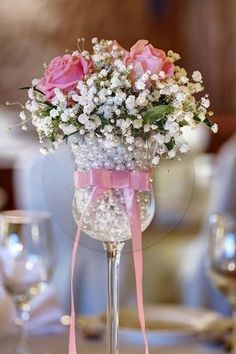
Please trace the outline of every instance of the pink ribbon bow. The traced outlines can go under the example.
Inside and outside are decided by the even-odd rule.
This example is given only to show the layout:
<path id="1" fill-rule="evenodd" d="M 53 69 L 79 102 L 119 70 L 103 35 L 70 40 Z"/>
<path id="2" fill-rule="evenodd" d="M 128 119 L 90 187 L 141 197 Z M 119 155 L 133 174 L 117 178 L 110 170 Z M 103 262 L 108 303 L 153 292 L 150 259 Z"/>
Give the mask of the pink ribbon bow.
<path id="1" fill-rule="evenodd" d="M 74 302 L 73 281 L 75 268 L 76 258 L 80 237 L 84 213 L 92 201 L 96 200 L 99 196 L 109 189 L 114 188 L 123 189 L 128 216 L 131 230 L 134 264 L 137 296 L 137 303 L 139 318 L 145 346 L 145 354 L 149 354 L 145 325 L 142 284 L 143 270 L 142 243 L 141 223 L 139 205 L 136 195 L 136 191 L 150 191 L 151 187 L 151 170 L 141 171 L 126 171 L 99 169 L 92 169 L 87 172 L 76 171 L 74 175 L 74 184 L 76 188 L 82 188 L 93 187 L 93 190 L 89 199 L 88 200 L 80 219 L 73 248 L 71 267 L 71 316 L 69 340 L 69 354 L 77 354 L 76 345 L 76 318 Z"/>

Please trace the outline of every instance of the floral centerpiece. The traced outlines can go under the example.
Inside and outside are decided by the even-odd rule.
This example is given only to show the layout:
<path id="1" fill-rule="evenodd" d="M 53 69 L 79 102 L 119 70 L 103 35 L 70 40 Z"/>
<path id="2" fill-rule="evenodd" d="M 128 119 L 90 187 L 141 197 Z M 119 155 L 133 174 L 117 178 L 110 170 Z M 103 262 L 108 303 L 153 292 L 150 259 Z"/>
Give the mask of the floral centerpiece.
<path id="1" fill-rule="evenodd" d="M 115 41 L 92 39 L 93 49 L 91 53 L 84 49 L 84 40 L 78 40 L 78 50 L 53 59 L 46 67 L 42 79 L 34 79 L 28 91 L 29 99 L 20 115 L 24 129 L 30 120 L 38 132 L 42 154 L 52 152 L 66 139 L 74 158 L 76 167 L 75 178 L 75 194 L 73 204 L 73 213 L 78 226 L 72 260 L 72 309 L 69 353 L 76 354 L 75 325 L 75 312 L 73 303 L 73 278 L 76 255 L 81 229 L 92 237 L 102 241 L 108 256 L 109 281 L 108 288 L 108 316 L 110 343 L 110 354 L 118 354 L 118 277 L 120 254 L 125 241 L 132 238 L 137 292 L 138 311 L 147 354 L 148 348 L 145 327 L 142 293 L 142 245 L 141 232 L 147 228 L 153 216 L 154 210 L 154 201 L 151 189 L 151 175 L 153 167 L 157 166 L 161 159 L 173 159 L 188 151 L 189 147 L 183 138 L 183 127 L 188 126 L 194 128 L 200 124 L 205 125 L 213 131 L 217 132 L 217 125 L 211 122 L 212 112 L 208 110 L 210 105 L 208 94 L 197 99 L 196 95 L 204 90 L 201 73 L 195 70 L 190 78 L 185 69 L 175 63 L 181 57 L 172 51 L 166 53 L 154 47 L 145 40 L 139 40 L 128 52 Z"/>
<path id="2" fill-rule="evenodd" d="M 135 138 L 140 137 L 147 140 L 151 134 L 156 141 L 155 155 L 152 162 L 157 165 L 161 157 L 173 159 L 177 154 L 186 152 L 189 148 L 187 144 L 179 139 L 182 134 L 182 127 L 187 126 L 194 128 L 201 123 L 210 128 L 213 132 L 217 132 L 217 126 L 211 122 L 209 118 L 213 113 L 209 110 L 210 103 L 207 94 L 197 100 L 194 95 L 204 90 L 202 76 L 199 71 L 194 71 L 190 79 L 185 69 L 175 64 L 180 58 L 179 54 L 170 51 L 166 54 L 161 50 L 155 48 L 145 40 L 140 40 L 131 48 L 129 52 L 122 48 L 116 41 L 104 40 L 99 41 L 94 37 L 93 42 L 93 50 L 91 54 L 83 48 L 53 59 L 46 67 L 44 75 L 40 80 L 34 79 L 28 93 L 29 99 L 20 115 L 24 127 L 29 120 L 35 126 L 39 136 L 40 143 L 45 144 L 40 150 L 44 153 L 51 152 L 62 142 L 65 137 L 76 132 L 83 136 L 103 136 L 108 147 L 112 146 L 119 140 L 126 144 L 129 151 L 133 151 Z"/>

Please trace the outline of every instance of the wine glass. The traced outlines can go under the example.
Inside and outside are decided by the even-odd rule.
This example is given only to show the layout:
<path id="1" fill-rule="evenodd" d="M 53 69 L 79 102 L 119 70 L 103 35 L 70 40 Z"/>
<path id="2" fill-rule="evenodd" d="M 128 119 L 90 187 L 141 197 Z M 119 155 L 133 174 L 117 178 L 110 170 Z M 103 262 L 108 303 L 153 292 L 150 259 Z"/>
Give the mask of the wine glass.
<path id="1" fill-rule="evenodd" d="M 3 282 L 6 290 L 12 296 L 17 310 L 17 317 L 15 322 L 19 327 L 21 331 L 21 335 L 18 347 L 15 354 L 29 354 L 27 332 L 25 326 L 30 317 L 30 300 L 40 292 L 44 288 L 52 273 L 53 257 L 53 248 L 50 218 L 48 213 L 40 212 L 31 212 L 16 210 L 14 211 L 6 211 L 0 214 L 0 230 L 1 252 L 3 260 Z"/>
<path id="2" fill-rule="evenodd" d="M 209 257 L 208 274 L 213 284 L 228 300 L 232 306 L 233 316 L 233 353 L 236 354 L 236 218 L 228 214 L 214 214 L 210 216 L 210 234 L 208 251 Z"/>

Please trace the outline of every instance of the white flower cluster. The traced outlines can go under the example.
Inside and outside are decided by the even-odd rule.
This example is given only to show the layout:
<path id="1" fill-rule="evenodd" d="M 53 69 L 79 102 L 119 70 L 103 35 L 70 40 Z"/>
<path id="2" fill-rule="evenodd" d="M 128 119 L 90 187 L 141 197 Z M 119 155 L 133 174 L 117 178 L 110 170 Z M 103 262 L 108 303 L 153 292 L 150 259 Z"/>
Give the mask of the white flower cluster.
<path id="1" fill-rule="evenodd" d="M 152 164 L 157 165 L 162 157 L 173 159 L 178 152 L 185 153 L 189 148 L 186 143 L 178 143 L 182 133 L 182 127 L 189 126 L 193 128 L 202 123 L 209 127 L 213 132 L 217 132 L 217 125 L 212 123 L 208 117 L 213 114 L 209 110 L 210 102 L 207 94 L 197 101 L 194 95 L 204 90 L 200 71 L 195 71 L 190 79 L 184 69 L 176 65 L 173 76 L 167 77 L 164 71 L 153 73 L 147 70 L 144 74 L 134 76 L 132 63 L 126 65 L 125 58 L 126 53 L 115 42 L 103 40 L 99 42 L 96 38 L 92 40 L 94 53 L 90 54 L 86 51 L 73 52 L 71 57 L 80 55 L 87 60 L 91 60 L 92 64 L 90 71 L 78 82 L 77 86 L 67 92 L 55 87 L 53 97 L 49 100 L 37 88 L 38 80 L 34 80 L 28 92 L 29 99 L 20 117 L 25 128 L 25 123 L 28 119 L 29 114 L 32 118 L 32 123 L 36 128 L 41 142 L 50 141 L 50 145 L 43 149 L 43 152 L 52 151 L 62 142 L 63 138 L 77 132 L 81 135 L 92 137 L 97 135 L 104 137 L 108 149 L 113 147 L 119 140 L 126 144 L 128 151 L 133 151 L 135 138 L 140 137 L 145 140 L 152 136 L 156 142 L 156 149 Z M 172 64 L 179 59 L 179 55 L 169 50 L 167 57 Z"/>

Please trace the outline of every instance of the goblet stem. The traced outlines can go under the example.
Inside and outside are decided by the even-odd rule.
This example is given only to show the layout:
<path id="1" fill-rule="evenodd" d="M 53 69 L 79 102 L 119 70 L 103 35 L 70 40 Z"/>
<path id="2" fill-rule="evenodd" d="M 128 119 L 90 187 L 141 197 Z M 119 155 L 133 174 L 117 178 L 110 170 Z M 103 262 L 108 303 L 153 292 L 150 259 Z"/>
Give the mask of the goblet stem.
<path id="1" fill-rule="evenodd" d="M 17 347 L 16 354 L 30 354 L 30 352 L 28 346 L 28 335 L 27 331 L 25 327 L 26 322 L 28 321 L 30 317 L 30 312 L 29 314 L 30 309 L 30 305 L 29 304 L 16 301 L 17 317 L 15 321 L 18 326 L 19 326 L 20 332 L 20 338 L 19 343 Z"/>
<path id="2" fill-rule="evenodd" d="M 125 242 L 107 242 L 103 244 L 105 250 L 107 254 L 108 274 L 107 300 L 107 320 L 108 342 L 108 354 L 118 354 L 119 351 L 118 346 L 119 317 L 119 273 L 121 252 L 124 246 Z"/>

